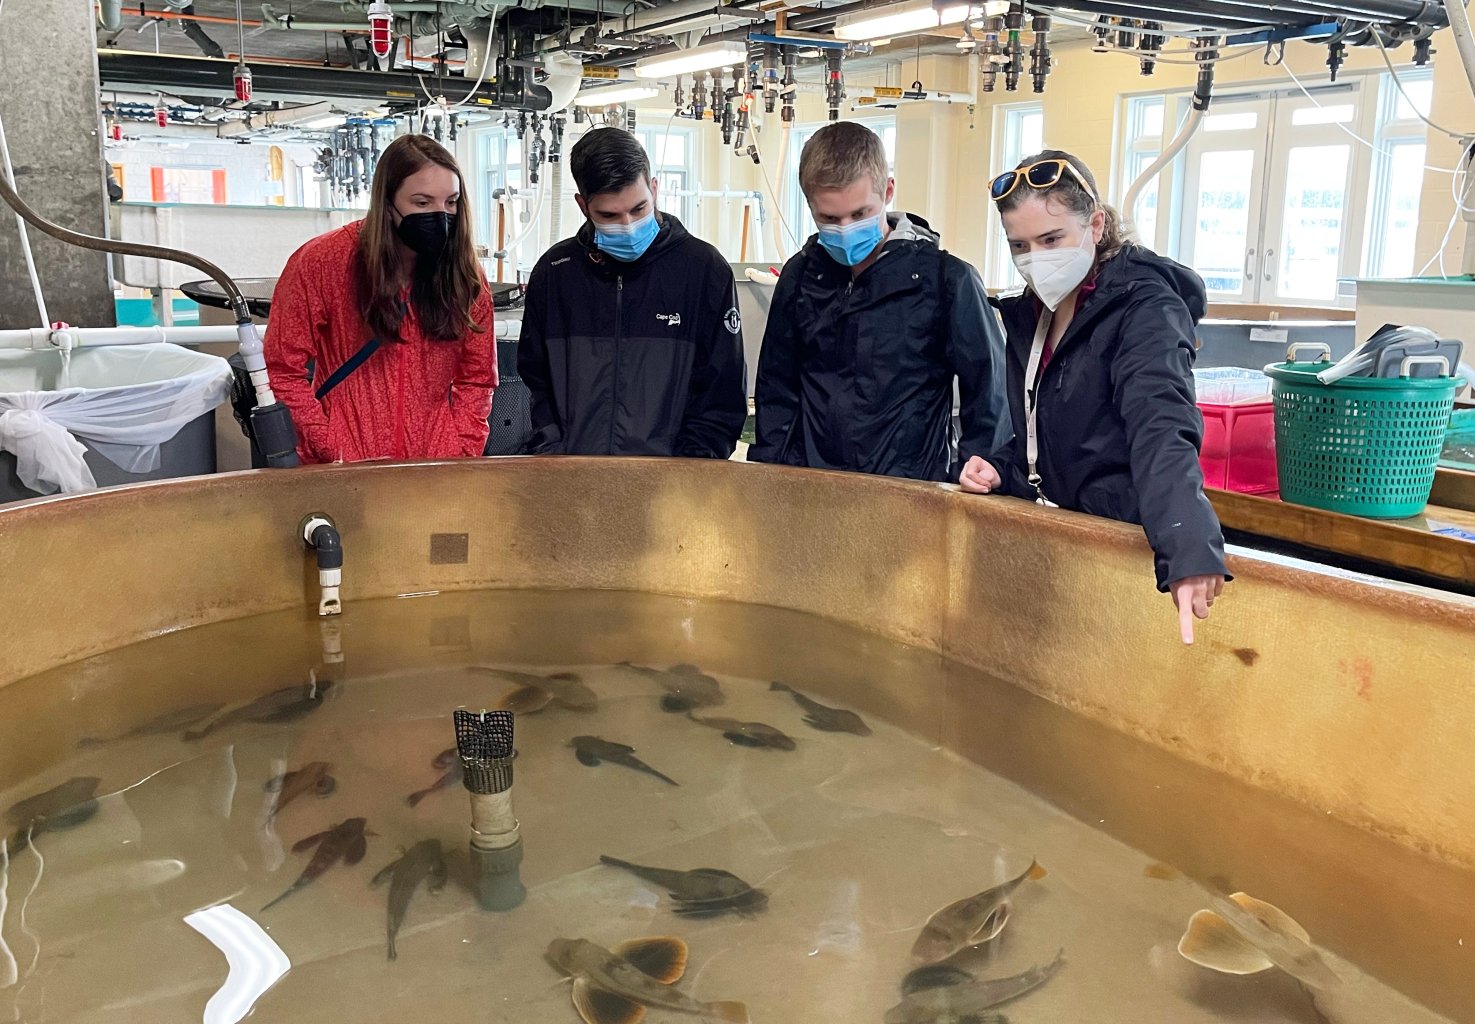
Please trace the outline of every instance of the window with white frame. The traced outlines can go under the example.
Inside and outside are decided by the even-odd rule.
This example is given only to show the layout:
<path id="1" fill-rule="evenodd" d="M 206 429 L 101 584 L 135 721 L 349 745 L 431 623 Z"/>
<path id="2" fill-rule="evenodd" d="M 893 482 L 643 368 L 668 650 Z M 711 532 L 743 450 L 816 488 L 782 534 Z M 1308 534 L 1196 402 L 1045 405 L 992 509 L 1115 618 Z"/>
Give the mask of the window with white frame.
<path id="1" fill-rule="evenodd" d="M 1159 156 L 1167 142 L 1165 137 L 1168 100 L 1163 96 L 1133 97 L 1127 101 L 1120 178 L 1123 194 Z M 1159 237 L 1159 226 L 1165 227 L 1159 215 L 1158 196 L 1162 175 L 1157 175 L 1144 189 L 1133 211 L 1123 210 L 1122 214 L 1131 225 L 1139 241 L 1150 248 L 1161 249 L 1163 242 Z"/>
<path id="2" fill-rule="evenodd" d="M 795 129 L 791 134 L 786 174 L 788 178 L 786 204 L 787 225 L 797 237 L 790 242 L 796 251 L 817 229 L 799 183 L 798 170 L 803 146 L 825 124 L 814 124 Z M 888 175 L 894 177 L 896 164 L 896 123 L 894 117 L 862 119 L 858 120 L 881 138 L 886 158 Z M 889 211 L 895 204 L 888 204 Z"/>
<path id="3" fill-rule="evenodd" d="M 1143 242 L 1195 268 L 1204 278 L 1214 301 L 1327 306 L 1353 304 L 1350 280 L 1360 276 L 1394 276 L 1411 274 L 1426 159 L 1424 115 L 1432 98 L 1432 80 L 1427 71 L 1403 71 L 1397 81 L 1389 74 L 1356 76 L 1265 91 L 1221 94 L 1179 159 L 1145 190 L 1134 211 L 1125 212 Z M 1129 98 L 1123 110 L 1118 192 L 1123 192 L 1159 154 L 1188 105 L 1187 94 Z"/>
<path id="4" fill-rule="evenodd" d="M 1041 103 L 1004 104 L 995 108 L 993 166 L 986 180 L 992 182 L 993 176 L 1017 165 L 1025 158 L 1041 151 L 1044 147 L 1044 109 Z M 991 289 L 1010 290 L 1022 287 L 1023 282 L 1016 272 L 995 204 L 989 202 L 985 268 L 985 284 Z"/>
<path id="5" fill-rule="evenodd" d="M 495 246 L 497 239 L 497 195 L 507 189 L 522 190 L 524 186 L 523 163 L 523 144 L 514 131 L 499 127 L 478 132 L 475 149 L 476 161 L 475 217 L 479 222 L 480 237 L 489 245 Z M 515 233 L 515 229 L 508 224 L 507 233 Z"/>
<path id="6" fill-rule="evenodd" d="M 658 207 L 663 211 L 673 214 L 690 229 L 694 229 L 699 196 L 695 193 L 695 148 L 692 128 L 668 126 L 663 128 L 638 128 L 635 133 L 650 158 L 653 176 L 658 183 Z"/>
<path id="7" fill-rule="evenodd" d="M 1415 250 L 1418 230 L 1420 198 L 1424 181 L 1427 152 L 1426 124 L 1421 117 L 1429 117 L 1433 96 L 1433 71 L 1423 68 L 1416 72 L 1401 72 L 1396 82 L 1390 74 L 1382 77 L 1380 111 L 1374 177 L 1382 186 L 1373 190 L 1367 231 L 1369 239 L 1362 272 L 1368 277 L 1404 277 L 1417 273 Z"/>

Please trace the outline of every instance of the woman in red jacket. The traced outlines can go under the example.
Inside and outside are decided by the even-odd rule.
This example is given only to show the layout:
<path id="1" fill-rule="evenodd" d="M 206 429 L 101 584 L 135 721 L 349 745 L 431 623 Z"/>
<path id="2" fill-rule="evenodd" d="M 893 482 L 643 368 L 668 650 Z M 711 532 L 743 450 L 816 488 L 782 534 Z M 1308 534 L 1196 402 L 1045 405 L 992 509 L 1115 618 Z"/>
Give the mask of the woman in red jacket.
<path id="1" fill-rule="evenodd" d="M 290 257 L 274 292 L 264 352 L 273 388 L 292 413 L 303 463 L 392 459 L 473 457 L 481 455 L 487 438 L 491 393 L 497 382 L 490 293 L 475 257 L 463 179 L 451 153 L 426 136 L 410 135 L 394 140 L 378 160 L 367 217 L 309 241 Z"/>

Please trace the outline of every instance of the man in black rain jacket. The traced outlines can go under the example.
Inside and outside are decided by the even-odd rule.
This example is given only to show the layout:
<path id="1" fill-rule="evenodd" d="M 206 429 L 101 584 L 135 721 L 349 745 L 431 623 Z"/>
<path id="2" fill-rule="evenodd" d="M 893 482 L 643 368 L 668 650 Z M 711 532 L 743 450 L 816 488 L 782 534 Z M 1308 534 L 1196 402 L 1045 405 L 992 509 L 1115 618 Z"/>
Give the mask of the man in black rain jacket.
<path id="1" fill-rule="evenodd" d="M 731 456 L 747 416 L 745 368 L 735 284 L 729 265 L 713 246 L 689 234 L 676 217 L 656 210 L 658 183 L 652 179 L 648 159 L 633 135 L 619 128 L 592 129 L 572 149 L 569 165 L 579 190 L 577 201 L 587 220 L 575 237 L 555 244 L 537 263 L 528 283 L 517 368 L 530 391 L 532 436 L 527 450 L 532 454 L 640 455 L 724 458 Z"/>
<path id="2" fill-rule="evenodd" d="M 860 124 L 839 121 L 816 132 L 801 156 L 800 181 L 820 231 L 785 266 L 773 298 L 756 377 L 757 431 L 749 460 L 938 481 L 955 479 L 950 429 L 954 378 L 959 386 L 961 432 L 957 449 L 964 458 L 976 454 L 1000 467 L 1008 461 L 1012 432 L 1005 400 L 1002 332 L 975 270 L 938 247 L 938 237 L 921 218 L 884 212 L 894 190 L 879 137 Z"/>

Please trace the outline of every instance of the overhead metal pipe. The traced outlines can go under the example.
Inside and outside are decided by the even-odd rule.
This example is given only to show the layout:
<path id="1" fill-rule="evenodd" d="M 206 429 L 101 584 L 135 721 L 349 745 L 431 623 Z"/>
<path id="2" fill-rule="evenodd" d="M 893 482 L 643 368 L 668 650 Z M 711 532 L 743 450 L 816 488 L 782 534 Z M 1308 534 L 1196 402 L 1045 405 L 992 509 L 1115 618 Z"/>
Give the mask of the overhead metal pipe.
<path id="1" fill-rule="evenodd" d="M 355 99 L 395 104 L 418 94 L 420 87 L 413 73 L 354 70 L 257 62 L 249 60 L 257 96 Z M 229 95 L 233 93 L 232 63 L 196 57 L 163 55 L 120 50 L 98 50 L 99 76 L 109 87 L 129 86 L 189 95 L 197 93 Z M 548 87 L 531 82 L 531 76 L 521 69 L 494 83 L 484 82 L 465 102 L 490 109 L 545 111 L 553 99 Z"/>
<path id="2" fill-rule="evenodd" d="M 1347 4 L 1302 0 L 1295 2 L 1240 0 L 1208 0 L 1198 3 L 1152 0 L 1146 3 L 1113 3 L 1108 0 L 1073 0 L 1066 6 L 1073 11 L 1136 19 L 1147 17 L 1187 25 L 1220 28 L 1230 28 L 1242 25 L 1300 25 L 1308 23 L 1308 19 L 1327 20 L 1351 17 L 1392 22 L 1408 22 L 1440 26 L 1447 23 L 1446 11 L 1440 5 L 1409 0 L 1354 0 Z M 1055 4 L 1030 4 L 1032 9 L 1053 11 Z M 807 15 L 806 21 L 819 15 Z"/>

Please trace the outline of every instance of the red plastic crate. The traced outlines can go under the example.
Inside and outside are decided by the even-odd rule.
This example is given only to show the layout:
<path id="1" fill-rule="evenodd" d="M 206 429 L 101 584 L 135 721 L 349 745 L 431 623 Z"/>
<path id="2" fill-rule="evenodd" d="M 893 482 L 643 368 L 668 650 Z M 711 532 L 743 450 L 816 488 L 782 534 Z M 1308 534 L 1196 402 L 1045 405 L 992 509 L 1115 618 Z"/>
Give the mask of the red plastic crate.
<path id="1" fill-rule="evenodd" d="M 1207 487 L 1253 494 L 1278 492 L 1278 477 L 1275 448 L 1274 406 L 1267 396 L 1266 402 L 1235 405 L 1200 403 L 1199 408 L 1205 420 L 1200 462 Z"/>

